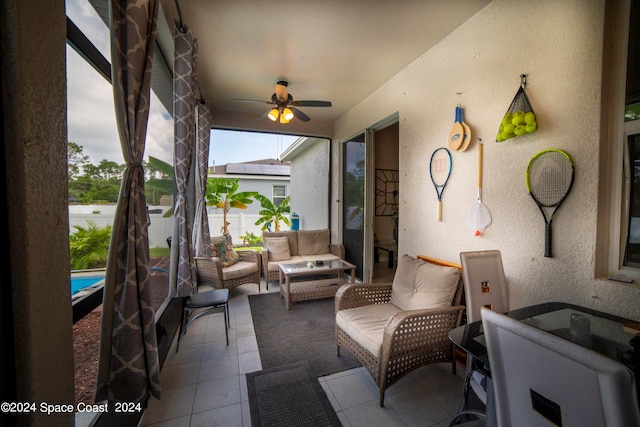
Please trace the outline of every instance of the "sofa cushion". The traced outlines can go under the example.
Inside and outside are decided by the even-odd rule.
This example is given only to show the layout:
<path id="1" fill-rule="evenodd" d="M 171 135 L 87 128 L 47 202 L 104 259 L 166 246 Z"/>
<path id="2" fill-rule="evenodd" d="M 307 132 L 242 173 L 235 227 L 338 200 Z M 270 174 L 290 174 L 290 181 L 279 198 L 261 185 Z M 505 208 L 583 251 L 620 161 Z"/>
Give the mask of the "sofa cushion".
<path id="1" fill-rule="evenodd" d="M 393 280 L 391 302 L 402 310 L 408 310 L 446 307 L 451 306 L 453 298 L 457 288 L 461 272 L 455 267 L 438 266 L 412 257 L 404 253 L 398 261 L 397 269 Z"/>
<path id="2" fill-rule="evenodd" d="M 330 231 L 329 229 L 322 230 L 298 230 L 298 255 L 313 255 L 329 253 L 330 251 Z"/>
<path id="3" fill-rule="evenodd" d="M 374 304 L 356 308 L 341 310 L 336 313 L 336 324 L 352 338 L 379 359 L 380 357 L 384 331 L 385 326 L 391 317 L 400 311 L 397 307 L 389 303 L 384 304 Z"/>
<path id="4" fill-rule="evenodd" d="M 292 256 L 290 259 L 282 261 L 269 261 L 267 269 L 269 270 L 267 271 L 279 271 L 279 265 L 284 264 L 295 263 L 299 263 L 306 262 L 302 257 L 298 256 Z"/>
<path id="5" fill-rule="evenodd" d="M 218 257 L 222 262 L 224 267 L 230 266 L 236 263 L 240 260 L 240 256 L 233 249 L 232 240 L 229 235 L 224 236 L 211 237 L 211 246 L 212 257 Z"/>
<path id="6" fill-rule="evenodd" d="M 265 238 L 280 237 L 287 237 L 289 241 L 289 247 L 290 255 L 294 256 L 299 254 L 298 249 L 298 236 L 296 231 L 286 230 L 288 231 L 268 232 L 263 232 L 263 242 Z"/>
<path id="7" fill-rule="evenodd" d="M 247 276 L 249 274 L 258 272 L 258 264 L 254 262 L 240 261 L 236 263 L 223 270 L 223 279 L 226 280 L 235 279 Z"/>
<path id="8" fill-rule="evenodd" d="M 306 262 L 313 261 L 311 262 L 320 261 L 328 261 L 337 260 L 341 259 L 338 256 L 331 253 L 324 253 L 326 254 L 306 255 L 301 255 L 300 257 Z"/>
<path id="9" fill-rule="evenodd" d="M 264 239 L 264 243 L 265 247 L 268 251 L 270 261 L 281 261 L 290 259 L 291 257 L 289 245 L 289 241 L 287 237 L 283 236 L 284 237 L 270 237 Z"/>

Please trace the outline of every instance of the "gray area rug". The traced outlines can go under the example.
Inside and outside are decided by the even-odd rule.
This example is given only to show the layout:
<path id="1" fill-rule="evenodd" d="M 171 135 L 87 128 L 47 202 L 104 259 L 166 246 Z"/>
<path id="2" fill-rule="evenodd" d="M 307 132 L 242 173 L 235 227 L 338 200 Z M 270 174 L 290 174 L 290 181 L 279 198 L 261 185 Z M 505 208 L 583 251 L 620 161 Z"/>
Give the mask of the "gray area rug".
<path id="1" fill-rule="evenodd" d="M 323 376 L 361 366 L 360 362 L 348 351 L 344 350 L 337 357 L 335 333 L 335 309 L 334 298 L 330 298 L 292 303 L 291 310 L 286 311 L 285 302 L 278 293 L 248 295 L 262 367 L 264 369 L 287 365 L 298 362 L 308 361 L 316 377 Z"/>
<path id="2" fill-rule="evenodd" d="M 308 362 L 299 363 L 253 372 L 246 375 L 252 427 L 299 427 L 303 426 L 316 427 L 339 427 L 341 424 L 324 391 L 318 382 Z"/>

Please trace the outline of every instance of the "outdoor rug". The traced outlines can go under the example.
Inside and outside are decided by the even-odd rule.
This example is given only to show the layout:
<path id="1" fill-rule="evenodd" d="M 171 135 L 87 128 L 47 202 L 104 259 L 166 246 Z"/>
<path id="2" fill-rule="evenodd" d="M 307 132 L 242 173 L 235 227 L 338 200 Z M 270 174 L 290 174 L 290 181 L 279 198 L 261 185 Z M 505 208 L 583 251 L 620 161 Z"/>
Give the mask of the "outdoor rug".
<path id="1" fill-rule="evenodd" d="M 322 387 L 317 380 L 308 362 L 300 362 L 294 364 L 277 367 L 246 374 L 251 419 L 253 427 L 299 427 L 303 426 L 316 427 L 325 426 L 330 427 L 342 425 L 339 420 Z"/>
<path id="2" fill-rule="evenodd" d="M 338 357 L 336 351 L 335 324 L 335 307 L 334 298 L 319 299 L 292 303 L 291 310 L 286 311 L 285 302 L 278 293 L 248 295 L 262 367 L 266 369 L 308 360 L 316 377 L 323 376 L 361 366 L 360 362 L 347 350 L 343 349 Z"/>

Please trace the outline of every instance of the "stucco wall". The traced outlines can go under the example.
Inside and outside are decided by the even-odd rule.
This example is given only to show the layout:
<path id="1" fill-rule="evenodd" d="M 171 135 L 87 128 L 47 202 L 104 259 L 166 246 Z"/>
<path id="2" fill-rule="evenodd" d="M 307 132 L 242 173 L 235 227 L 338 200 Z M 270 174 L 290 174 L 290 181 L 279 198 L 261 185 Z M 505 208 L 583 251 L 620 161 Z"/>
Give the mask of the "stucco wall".
<path id="1" fill-rule="evenodd" d="M 521 2 L 495 0 L 336 122 L 332 157 L 338 158 L 342 141 L 395 111 L 400 112 L 400 187 L 405 190 L 400 193 L 400 253 L 425 254 L 457 262 L 461 251 L 492 249 L 501 250 L 509 286 L 511 308 L 547 301 L 566 301 L 638 319 L 639 291 L 637 287 L 594 279 L 596 237 L 603 42 L 605 1 L 583 0 Z M 453 152 L 454 169 L 443 199 L 443 222 L 435 221 L 436 197 L 428 175 L 429 157 L 436 148 L 446 145 L 457 103 L 464 107 L 465 117 L 475 135 L 485 142 L 483 201 L 491 212 L 494 223 L 478 238 L 467 225 L 468 212 L 476 201 L 477 181 L 477 141 L 465 152 Z M 525 179 L 526 164 L 534 154 L 545 148 L 562 148 L 572 156 L 576 166 L 574 186 L 554 222 L 554 258 L 544 258 L 544 224 L 541 214 L 526 192 Z M 527 92 L 538 117 L 540 130 L 534 134 L 500 143 L 494 142 L 499 123 L 519 86 L 521 73 L 527 73 Z M 334 192 L 338 194 L 339 172 L 334 168 Z M 339 229 L 339 214 L 331 217 L 333 229 Z"/>
<path id="2" fill-rule="evenodd" d="M 0 60 L 2 77 L 4 152 L 7 178 L 8 238 L 10 266 L 2 285 L 7 286 L 9 276 L 13 295 L 16 393 L 18 402 L 74 403 L 72 313 L 69 295 L 69 255 L 67 198 L 67 155 L 65 46 L 66 26 L 63 1 L 20 0 L 4 2 L 0 8 Z M 50 415 L 36 411 L 19 418 L 18 425 L 64 426 L 73 424 L 73 414 L 56 412 Z M 32 37 L 44 28 L 47 32 L 47 37 Z"/>
<path id="3" fill-rule="evenodd" d="M 328 190 L 329 180 L 328 172 L 330 167 L 328 151 L 329 147 L 329 141 L 325 139 L 319 139 L 294 158 L 291 163 L 291 213 L 297 213 L 300 217 L 300 229 L 326 229 L 329 225 L 329 215 L 327 207 L 329 194 Z"/>

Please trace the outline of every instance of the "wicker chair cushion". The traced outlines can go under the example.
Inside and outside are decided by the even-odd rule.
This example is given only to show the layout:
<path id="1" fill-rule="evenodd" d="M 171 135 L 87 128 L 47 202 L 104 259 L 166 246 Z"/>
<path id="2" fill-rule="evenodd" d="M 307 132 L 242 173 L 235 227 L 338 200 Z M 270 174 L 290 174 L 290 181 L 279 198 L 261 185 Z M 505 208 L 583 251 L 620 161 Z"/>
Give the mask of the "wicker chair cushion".
<path id="1" fill-rule="evenodd" d="M 381 350 L 383 339 L 383 335 L 385 327 L 390 318 L 401 310 L 392 304 L 388 303 L 384 304 L 374 304 L 356 308 L 341 310 L 336 313 L 336 324 L 350 336 L 355 341 L 361 345 L 379 359 L 381 354 Z"/>
<path id="2" fill-rule="evenodd" d="M 329 229 L 322 230 L 298 230 L 298 255 L 313 255 L 329 253 L 330 251 L 330 231 Z"/>
<path id="3" fill-rule="evenodd" d="M 212 257 L 216 257 L 220 259 L 225 267 L 231 266 L 236 263 L 240 260 L 240 256 L 233 249 L 232 241 L 230 236 L 218 236 L 211 238 L 211 245 Z"/>
<path id="4" fill-rule="evenodd" d="M 395 305 L 402 310 L 410 310 L 445 307 L 450 306 L 457 288 L 460 276 L 460 272 L 457 268 L 434 265 L 407 255 L 403 254 L 398 261 L 398 266 L 393 281 L 391 303 Z"/>
<path id="5" fill-rule="evenodd" d="M 228 267 L 223 268 L 223 279 L 226 280 L 237 279 L 258 271 L 258 263 L 252 262 L 240 261 Z"/>
<path id="6" fill-rule="evenodd" d="M 269 260 L 274 261 L 278 261 L 289 260 L 291 257 L 289 245 L 289 241 L 287 237 L 271 237 L 264 239 L 264 243 L 265 247 L 268 251 L 269 255 Z"/>

